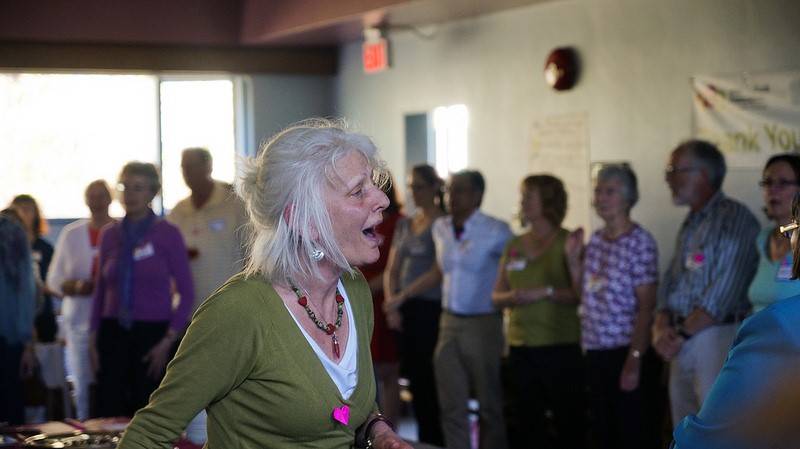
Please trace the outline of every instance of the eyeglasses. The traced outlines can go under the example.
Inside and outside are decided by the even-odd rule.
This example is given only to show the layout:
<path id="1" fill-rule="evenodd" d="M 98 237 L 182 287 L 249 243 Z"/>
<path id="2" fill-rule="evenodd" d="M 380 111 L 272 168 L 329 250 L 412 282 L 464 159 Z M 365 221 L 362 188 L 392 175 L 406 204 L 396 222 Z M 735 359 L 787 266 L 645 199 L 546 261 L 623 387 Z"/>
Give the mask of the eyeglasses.
<path id="1" fill-rule="evenodd" d="M 676 167 L 668 166 L 665 171 L 665 176 L 671 176 L 683 173 L 686 173 L 701 169 L 698 167 Z"/>
<path id="2" fill-rule="evenodd" d="M 795 186 L 800 185 L 798 181 L 794 181 L 785 179 L 779 179 L 775 180 L 769 179 L 763 179 L 758 183 L 760 187 L 765 188 L 769 188 L 776 187 L 780 189 L 783 189 L 789 186 Z"/>
<path id="3" fill-rule="evenodd" d="M 409 190 L 416 191 L 423 190 L 431 187 L 430 185 L 424 184 L 416 184 L 412 183 L 407 186 Z"/>
<path id="4" fill-rule="evenodd" d="M 141 184 L 127 185 L 123 183 L 119 183 L 116 187 L 117 190 L 121 192 L 126 192 L 141 193 L 149 190 L 148 186 Z"/>
<path id="5" fill-rule="evenodd" d="M 451 187 L 447 186 L 449 187 L 445 187 L 444 192 L 447 194 L 451 195 L 468 194 L 473 193 L 473 189 L 468 186 L 463 186 Z"/>
<path id="6" fill-rule="evenodd" d="M 793 222 L 786 225 L 783 225 L 779 227 L 779 232 L 785 236 L 787 238 L 791 239 L 794 230 L 800 227 L 800 226 L 797 222 L 793 221 Z"/>

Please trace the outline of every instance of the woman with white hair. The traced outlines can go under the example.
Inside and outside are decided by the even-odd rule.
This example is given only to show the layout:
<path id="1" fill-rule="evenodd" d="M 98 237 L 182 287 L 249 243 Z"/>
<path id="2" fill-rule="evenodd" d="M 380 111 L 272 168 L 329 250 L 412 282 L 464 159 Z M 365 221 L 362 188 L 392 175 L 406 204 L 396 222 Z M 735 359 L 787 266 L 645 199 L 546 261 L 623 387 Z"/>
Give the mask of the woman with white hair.
<path id="1" fill-rule="evenodd" d="M 581 346 L 586 353 L 588 382 L 595 443 L 598 449 L 613 448 L 639 449 L 660 447 L 658 440 L 659 428 L 654 406 L 645 407 L 657 397 L 654 387 L 658 385 L 660 362 L 649 346 L 658 279 L 656 242 L 651 233 L 631 219 L 630 212 L 639 197 L 636 175 L 627 164 L 607 164 L 600 169 L 595 179 L 593 203 L 596 214 L 604 221 L 604 226 L 593 233 L 584 249 L 582 229 L 575 231 L 568 240 L 568 258 L 573 284 L 582 298 L 581 325 Z"/>
<path id="2" fill-rule="evenodd" d="M 153 395 L 149 405 L 136 414 L 119 445 L 120 449 L 171 447 L 189 421 L 204 407 L 208 415 L 208 448 L 332 448 L 365 447 L 401 449 L 411 448 L 392 431 L 391 424 L 377 411 L 375 382 L 369 346 L 373 315 L 369 286 L 355 266 L 372 263 L 378 260 L 380 237 L 375 231 L 389 202 L 377 182 L 384 172 L 374 144 L 365 136 L 348 131 L 340 122 L 313 120 L 294 125 L 269 140 L 256 158 L 249 160 L 236 186 L 248 210 L 251 237 L 245 271 L 232 277 L 198 309 L 161 386 Z"/>

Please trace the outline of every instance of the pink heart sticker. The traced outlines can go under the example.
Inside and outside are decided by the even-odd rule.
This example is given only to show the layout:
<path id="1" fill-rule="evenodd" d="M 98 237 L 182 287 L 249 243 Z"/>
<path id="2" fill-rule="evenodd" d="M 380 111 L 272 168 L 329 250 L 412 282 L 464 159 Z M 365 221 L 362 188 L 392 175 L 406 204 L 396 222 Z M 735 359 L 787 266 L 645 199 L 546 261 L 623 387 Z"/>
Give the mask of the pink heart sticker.
<path id="1" fill-rule="evenodd" d="M 335 408 L 333 412 L 333 416 L 335 420 L 340 422 L 345 425 L 347 425 L 349 420 L 349 410 L 350 412 L 349 406 L 345 405 L 339 408 Z"/>

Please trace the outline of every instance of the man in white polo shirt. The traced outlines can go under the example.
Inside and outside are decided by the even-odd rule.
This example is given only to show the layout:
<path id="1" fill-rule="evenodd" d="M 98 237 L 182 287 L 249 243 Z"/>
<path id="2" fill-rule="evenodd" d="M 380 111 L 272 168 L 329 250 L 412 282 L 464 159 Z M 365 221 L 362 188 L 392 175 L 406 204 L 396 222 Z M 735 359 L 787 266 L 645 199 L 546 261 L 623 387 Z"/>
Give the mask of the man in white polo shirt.
<path id="1" fill-rule="evenodd" d="M 231 276 L 242 270 L 244 257 L 243 244 L 243 226 L 246 218 L 243 206 L 229 184 L 212 178 L 212 156 L 208 149 L 195 147 L 183 150 L 181 164 L 184 181 L 191 191 L 191 195 L 177 203 L 167 219 L 179 228 L 184 238 L 189 254 L 190 265 L 195 289 L 195 299 L 194 310 Z M 201 444 L 206 440 L 205 412 L 201 412 L 187 427 L 187 438 L 194 443 Z"/>
<path id="2" fill-rule="evenodd" d="M 245 222 L 245 214 L 243 206 L 229 184 L 212 178 L 212 155 L 206 148 L 187 148 L 182 153 L 181 167 L 184 180 L 191 191 L 191 195 L 177 203 L 167 219 L 177 226 L 183 235 L 188 251 L 195 288 L 196 303 L 194 309 L 230 277 L 242 269 L 243 253 L 242 226 Z"/>

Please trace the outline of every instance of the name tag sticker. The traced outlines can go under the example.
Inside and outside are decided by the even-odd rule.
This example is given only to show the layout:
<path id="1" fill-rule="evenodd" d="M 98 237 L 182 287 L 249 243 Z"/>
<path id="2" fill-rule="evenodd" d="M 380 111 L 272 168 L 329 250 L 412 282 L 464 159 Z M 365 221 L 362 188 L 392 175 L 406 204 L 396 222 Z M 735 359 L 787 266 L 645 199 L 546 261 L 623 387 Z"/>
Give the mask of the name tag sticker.
<path id="1" fill-rule="evenodd" d="M 789 263 L 788 257 L 785 257 L 782 261 L 777 271 L 776 276 L 776 281 L 790 281 L 792 273 L 792 267 Z"/>
<path id="2" fill-rule="evenodd" d="M 133 254 L 133 260 L 138 261 L 150 257 L 154 255 L 154 248 L 151 242 L 147 242 L 145 245 L 135 248 Z"/>
<path id="3" fill-rule="evenodd" d="M 511 259 L 506 265 L 506 270 L 509 271 L 520 271 L 524 270 L 527 263 L 526 259 Z"/>
<path id="4" fill-rule="evenodd" d="M 700 252 L 688 255 L 685 264 L 686 269 L 690 271 L 696 272 L 700 272 L 702 270 L 705 260 L 705 256 Z"/>
<path id="5" fill-rule="evenodd" d="M 597 274 L 593 274 L 588 277 L 587 283 L 587 289 L 592 292 L 599 292 L 605 285 L 605 278 Z"/>
<path id="6" fill-rule="evenodd" d="M 214 232 L 220 232 L 225 230 L 225 221 L 222 219 L 217 219 L 209 221 L 208 225 L 209 231 Z"/>

